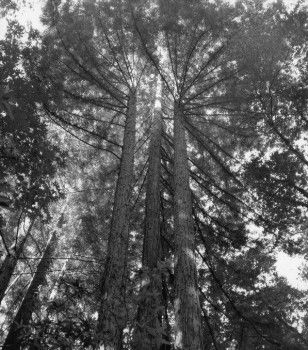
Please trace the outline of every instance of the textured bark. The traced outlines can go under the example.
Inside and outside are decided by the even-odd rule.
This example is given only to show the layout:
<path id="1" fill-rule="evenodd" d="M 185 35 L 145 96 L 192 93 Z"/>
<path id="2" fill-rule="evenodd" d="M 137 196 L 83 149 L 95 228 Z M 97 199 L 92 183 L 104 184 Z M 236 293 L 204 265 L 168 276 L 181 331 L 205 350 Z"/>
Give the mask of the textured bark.
<path id="1" fill-rule="evenodd" d="M 128 106 L 120 168 L 116 187 L 111 226 L 108 242 L 108 248 L 105 269 L 101 289 L 101 304 L 99 310 L 97 330 L 97 336 L 99 345 L 104 345 L 104 350 L 118 350 L 122 348 L 122 334 L 127 322 L 127 314 L 125 297 L 126 292 L 127 266 L 127 261 L 129 230 L 130 201 L 132 192 L 134 165 L 134 158 L 136 126 L 136 93 L 131 91 Z"/>
<path id="2" fill-rule="evenodd" d="M 40 286 L 44 283 L 46 276 L 48 270 L 52 261 L 52 255 L 55 249 L 57 241 L 57 236 L 56 232 L 53 232 L 46 246 L 45 250 L 41 259 L 38 265 L 34 276 L 23 300 L 12 323 L 7 336 L 5 342 L 3 346 L 3 350 L 17 350 L 21 349 L 23 338 L 24 333 L 26 328 L 29 324 L 31 319 L 32 314 L 35 310 L 37 299 L 38 290 Z"/>
<path id="3" fill-rule="evenodd" d="M 152 126 L 152 133 L 149 148 L 149 164 L 147 176 L 145 212 L 145 220 L 142 263 L 144 276 L 140 290 L 136 330 L 134 336 L 134 350 L 158 350 L 162 342 L 162 327 L 161 323 L 162 311 L 162 287 L 160 265 L 161 255 L 160 232 L 160 186 L 161 164 L 161 147 L 163 124 L 161 106 L 161 79 L 157 78 L 156 96 Z"/>
<path id="4" fill-rule="evenodd" d="M 174 213 L 175 257 L 175 340 L 175 348 L 185 350 L 202 350 L 202 337 L 201 314 L 197 284 L 197 275 L 195 255 L 194 231 L 192 217 L 192 206 L 191 193 L 189 185 L 189 172 L 187 154 L 187 149 L 182 109 L 179 103 L 175 101 L 174 110 L 174 180 L 175 184 L 174 193 Z"/>
<path id="5" fill-rule="evenodd" d="M 6 256 L 0 268 L 0 304 L 4 296 L 9 284 L 11 278 L 17 263 L 20 256 L 23 251 L 26 241 L 31 231 L 34 222 L 32 222 L 29 227 L 25 235 L 22 239 L 21 241 L 16 248 L 16 250 Z"/>

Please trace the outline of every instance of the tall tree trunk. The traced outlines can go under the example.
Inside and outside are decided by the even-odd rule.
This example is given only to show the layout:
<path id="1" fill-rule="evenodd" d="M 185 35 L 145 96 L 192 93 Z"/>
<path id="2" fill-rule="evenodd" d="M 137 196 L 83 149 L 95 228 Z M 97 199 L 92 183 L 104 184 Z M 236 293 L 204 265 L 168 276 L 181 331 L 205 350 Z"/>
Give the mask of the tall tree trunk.
<path id="1" fill-rule="evenodd" d="M 58 293 L 59 286 L 65 274 L 68 269 L 68 265 L 70 257 L 63 263 L 61 270 L 56 280 L 51 289 L 49 297 L 49 302 L 55 300 Z"/>
<path id="2" fill-rule="evenodd" d="M 3 299 L 13 273 L 19 258 L 22 252 L 23 252 L 24 246 L 31 231 L 32 227 L 34 223 L 34 219 L 30 225 L 25 235 L 14 251 L 6 256 L 0 268 L 0 304 Z"/>
<path id="3" fill-rule="evenodd" d="M 110 232 L 108 240 L 108 249 L 104 275 L 102 280 L 101 293 L 101 304 L 99 310 L 97 330 L 97 338 L 99 345 L 104 345 L 104 350 L 118 350 L 122 348 L 122 334 L 127 322 L 126 295 L 127 269 L 127 260 L 129 233 L 129 224 L 130 204 L 133 182 L 135 141 L 136 135 L 136 92 L 131 91 L 129 99 L 124 136 L 120 168 L 116 187 Z"/>
<path id="4" fill-rule="evenodd" d="M 201 312 L 197 284 L 197 273 L 195 257 L 194 229 L 192 218 L 192 206 L 191 193 L 189 183 L 189 173 L 187 153 L 186 137 L 185 133 L 182 107 L 179 102 L 175 102 L 174 107 L 174 180 L 175 184 L 174 193 L 174 225 L 175 247 L 175 330 L 175 348 L 185 350 L 202 350 L 202 337 Z"/>
<path id="5" fill-rule="evenodd" d="M 248 345 L 248 331 L 247 327 L 244 326 L 246 325 L 242 325 L 241 330 L 241 336 L 239 342 L 239 350 L 248 350 L 249 346 Z"/>
<path id="6" fill-rule="evenodd" d="M 57 235 L 55 230 L 51 236 L 46 246 L 45 250 L 41 259 L 38 265 L 35 273 L 30 285 L 13 321 L 10 328 L 4 344 L 3 346 L 3 350 L 20 350 L 23 340 L 23 334 L 25 329 L 29 324 L 32 314 L 35 309 L 36 304 L 37 300 L 38 288 L 44 283 L 46 276 L 48 270 L 52 261 L 52 256 L 56 246 L 57 240 Z"/>
<path id="7" fill-rule="evenodd" d="M 161 164 L 161 143 L 163 126 L 161 104 L 161 94 L 162 86 L 160 77 L 157 77 L 156 95 L 152 125 L 152 133 L 149 148 L 149 165 L 147 175 L 146 197 L 145 208 L 145 220 L 142 262 L 144 277 L 140 291 L 136 330 L 134 336 L 134 350 L 158 350 L 162 342 L 162 327 L 161 323 L 162 313 L 162 290 L 161 273 L 159 263 L 161 259 L 160 230 L 160 186 Z"/>

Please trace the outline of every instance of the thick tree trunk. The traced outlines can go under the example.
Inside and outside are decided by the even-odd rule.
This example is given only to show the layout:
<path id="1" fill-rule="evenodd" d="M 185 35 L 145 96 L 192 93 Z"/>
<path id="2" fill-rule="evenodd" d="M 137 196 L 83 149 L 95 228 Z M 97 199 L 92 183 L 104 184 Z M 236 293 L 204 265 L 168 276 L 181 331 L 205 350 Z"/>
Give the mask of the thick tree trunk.
<path id="1" fill-rule="evenodd" d="M 26 239 L 26 237 L 23 237 L 23 240 L 20 242 L 16 251 L 11 253 L 6 256 L 1 266 L 0 271 L 0 304 L 4 297 L 10 281 L 20 255 L 23 249 Z"/>
<path id="2" fill-rule="evenodd" d="M 5 342 L 3 346 L 3 350 L 17 350 L 21 349 L 23 339 L 23 335 L 25 328 L 29 325 L 33 311 L 35 311 L 36 304 L 37 300 L 38 288 L 44 283 L 46 276 L 48 270 L 52 261 L 52 255 L 55 249 L 57 241 L 57 235 L 55 230 L 51 236 L 48 242 L 43 255 L 38 265 L 34 276 L 23 300 L 12 323 L 7 336 Z"/>
<path id="3" fill-rule="evenodd" d="M 180 104 L 175 101 L 174 108 L 174 180 L 175 184 L 174 193 L 174 225 L 175 247 L 175 330 L 175 348 L 183 350 L 202 350 L 202 337 L 201 314 L 197 284 L 197 275 L 195 255 L 194 231 L 192 217 L 192 205 L 191 194 L 189 184 L 189 170 L 188 165 L 186 140 L 183 117 L 183 112 Z"/>
<path id="4" fill-rule="evenodd" d="M 0 268 L 0 304 L 4 296 L 9 284 L 11 278 L 17 263 L 20 256 L 23 251 L 26 241 L 31 231 L 34 222 L 32 222 L 29 227 L 25 235 L 22 239 L 20 243 L 17 245 L 16 250 L 6 256 Z"/>
<path id="5" fill-rule="evenodd" d="M 127 260 L 129 233 L 129 224 L 130 204 L 133 182 L 136 123 L 136 92 L 130 92 L 124 136 L 122 154 L 120 168 L 116 188 L 108 245 L 107 257 L 101 290 L 101 303 L 98 316 L 97 335 L 99 345 L 104 345 L 104 350 L 118 350 L 122 348 L 122 334 L 127 322 L 126 295 L 127 267 Z"/>
<path id="6" fill-rule="evenodd" d="M 162 291 L 161 272 L 159 263 L 161 259 L 160 228 L 160 186 L 161 164 L 161 143 L 163 126 L 161 104 L 161 81 L 158 77 L 156 91 L 156 95 L 152 125 L 152 133 L 149 148 L 149 165 L 147 175 L 146 197 L 145 210 L 145 220 L 142 263 L 144 277 L 142 282 L 142 286 L 140 291 L 136 330 L 134 336 L 134 350 L 159 350 L 162 340 L 162 326 L 161 322 L 162 312 Z"/>

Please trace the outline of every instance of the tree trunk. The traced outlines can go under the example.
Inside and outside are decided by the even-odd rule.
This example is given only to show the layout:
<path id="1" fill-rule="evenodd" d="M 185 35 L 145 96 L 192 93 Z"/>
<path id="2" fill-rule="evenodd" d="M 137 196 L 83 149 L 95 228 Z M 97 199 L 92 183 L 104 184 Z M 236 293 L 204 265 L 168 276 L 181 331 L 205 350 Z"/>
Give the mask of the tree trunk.
<path id="1" fill-rule="evenodd" d="M 195 255 L 194 231 L 192 217 L 192 206 L 191 193 L 189 183 L 189 170 L 188 165 L 186 140 L 183 117 L 183 112 L 180 103 L 175 102 L 174 107 L 174 180 L 175 184 L 174 193 L 174 224 L 175 246 L 175 329 L 175 348 L 185 350 L 202 350 L 202 337 L 201 314 L 197 284 L 197 273 Z"/>
<path id="2" fill-rule="evenodd" d="M 104 350 L 119 350 L 122 346 L 122 334 L 127 322 L 126 295 L 127 265 L 127 260 L 129 233 L 129 224 L 130 204 L 133 182 L 136 123 L 136 92 L 131 92 L 129 98 L 123 145 L 120 168 L 116 188 L 110 232 L 108 240 L 108 248 L 104 275 L 102 280 L 101 293 L 101 304 L 99 310 L 97 330 L 97 340 L 100 345 L 104 345 Z"/>
<path id="3" fill-rule="evenodd" d="M 241 334 L 239 342 L 239 350 L 247 350 L 249 349 L 248 342 L 248 331 L 247 327 L 244 326 L 246 325 L 242 325 L 241 330 Z"/>
<path id="4" fill-rule="evenodd" d="M 156 90 L 156 95 L 152 125 L 152 133 L 149 148 L 149 165 L 147 175 L 146 197 L 145 208 L 145 220 L 142 263 L 143 267 L 143 278 L 142 285 L 139 296 L 139 301 L 136 330 L 134 336 L 134 350 L 159 350 L 162 340 L 162 326 L 161 322 L 162 312 L 162 291 L 161 272 L 159 263 L 161 259 L 160 230 L 160 186 L 161 164 L 161 143 L 163 126 L 161 104 L 161 80 L 158 76 Z"/>
<path id="5" fill-rule="evenodd" d="M 35 309 L 37 299 L 38 289 L 45 281 L 46 275 L 52 261 L 52 255 L 55 249 L 57 241 L 57 235 L 55 230 L 51 236 L 48 242 L 43 255 L 38 265 L 35 273 L 30 285 L 13 321 L 10 328 L 4 344 L 3 346 L 3 350 L 19 350 L 21 347 L 23 341 L 23 337 L 25 329 L 29 324 L 31 319 L 32 314 Z"/>
<path id="6" fill-rule="evenodd" d="M 22 252 L 23 252 L 24 246 L 29 235 L 31 231 L 34 221 L 32 221 L 25 235 L 22 239 L 21 241 L 16 248 L 16 250 L 6 256 L 1 266 L 0 271 L 0 304 L 3 299 L 13 273 L 19 258 Z"/>
<path id="7" fill-rule="evenodd" d="M 65 274 L 68 269 L 67 264 L 68 266 L 69 261 L 67 258 L 64 263 L 58 276 L 57 275 L 57 279 L 54 284 L 52 288 L 51 289 L 49 297 L 49 302 L 50 302 L 56 299 L 56 295 L 57 296 L 60 283 Z"/>

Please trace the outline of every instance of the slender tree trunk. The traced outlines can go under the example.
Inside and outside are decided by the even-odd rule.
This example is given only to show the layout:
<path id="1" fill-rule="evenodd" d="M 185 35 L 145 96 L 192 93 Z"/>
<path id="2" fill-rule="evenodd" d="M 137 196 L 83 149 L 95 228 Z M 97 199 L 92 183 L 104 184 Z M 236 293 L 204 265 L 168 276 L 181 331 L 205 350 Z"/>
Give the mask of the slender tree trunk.
<path id="1" fill-rule="evenodd" d="M 248 345 L 248 332 L 246 327 L 244 326 L 246 325 L 242 325 L 241 333 L 241 337 L 239 343 L 239 350 L 248 350 L 249 346 Z"/>
<path id="2" fill-rule="evenodd" d="M 49 297 L 49 302 L 55 300 L 58 293 L 59 286 L 62 279 L 65 274 L 66 270 L 68 270 L 68 268 L 67 266 L 69 262 L 69 260 L 67 259 L 62 266 L 61 270 L 58 276 L 56 281 L 51 289 L 51 291 Z"/>
<path id="3" fill-rule="evenodd" d="M 152 125 L 152 133 L 149 148 L 149 165 L 147 175 L 146 197 L 145 210 L 145 220 L 142 263 L 143 267 L 144 278 L 142 282 L 142 286 L 140 291 L 136 330 L 134 336 L 134 350 L 159 350 L 162 340 L 162 326 L 161 322 L 162 312 L 162 291 L 161 272 L 159 264 L 161 259 L 160 228 L 160 186 L 161 164 L 161 143 L 163 126 L 161 104 L 161 80 L 158 76 L 156 90 L 156 95 Z"/>
<path id="4" fill-rule="evenodd" d="M 19 258 L 22 252 L 23 252 L 24 246 L 31 231 L 34 221 L 32 221 L 25 235 L 22 239 L 21 241 L 16 248 L 16 250 L 6 256 L 0 268 L 0 304 L 3 299 L 13 273 Z"/>
<path id="5" fill-rule="evenodd" d="M 187 149 L 182 107 L 178 102 L 175 102 L 174 109 L 174 180 L 175 184 L 174 193 L 174 218 L 175 252 L 175 335 L 175 349 L 188 350 L 202 350 L 202 337 L 201 314 L 197 284 L 197 275 L 195 255 L 194 231 L 192 217 L 192 206 L 191 193 L 189 185 L 189 172 L 187 154 Z"/>
<path id="6" fill-rule="evenodd" d="M 57 241 L 57 235 L 55 230 L 51 236 L 48 242 L 43 255 L 38 265 L 34 276 L 23 300 L 12 323 L 7 336 L 5 342 L 3 346 L 3 350 L 17 350 L 21 349 L 22 344 L 23 340 L 23 335 L 25 328 L 29 325 L 33 311 L 35 310 L 37 300 L 38 288 L 44 283 L 46 276 L 48 270 L 52 261 L 52 255 L 55 249 Z"/>
<path id="7" fill-rule="evenodd" d="M 124 136 L 122 154 L 120 168 L 116 187 L 111 226 L 108 242 L 108 249 L 104 275 L 103 277 L 101 291 L 101 304 L 99 310 L 97 330 L 97 338 L 99 345 L 104 345 L 104 350 L 118 350 L 122 348 L 122 334 L 127 322 L 126 298 L 127 266 L 127 260 L 129 233 L 129 224 L 130 204 L 133 182 L 136 123 L 136 92 L 130 92 Z"/>

